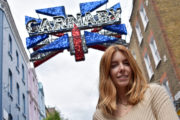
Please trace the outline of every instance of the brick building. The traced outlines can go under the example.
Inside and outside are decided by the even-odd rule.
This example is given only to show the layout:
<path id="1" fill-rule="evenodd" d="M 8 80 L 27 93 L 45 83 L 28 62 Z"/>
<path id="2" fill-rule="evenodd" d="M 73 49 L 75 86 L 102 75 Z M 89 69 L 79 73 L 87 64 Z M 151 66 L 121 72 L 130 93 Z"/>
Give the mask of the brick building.
<path id="1" fill-rule="evenodd" d="M 180 32 L 176 32 L 180 30 L 180 14 L 178 13 L 180 10 L 180 4 L 179 0 L 170 1 L 166 0 L 133 0 L 133 8 L 132 13 L 130 18 L 130 22 L 132 27 L 132 33 L 129 48 L 140 66 L 145 77 L 147 81 L 160 83 L 162 85 L 166 88 L 173 102 L 176 107 L 177 111 L 180 110 L 180 104 L 179 106 L 180 96 Z"/>

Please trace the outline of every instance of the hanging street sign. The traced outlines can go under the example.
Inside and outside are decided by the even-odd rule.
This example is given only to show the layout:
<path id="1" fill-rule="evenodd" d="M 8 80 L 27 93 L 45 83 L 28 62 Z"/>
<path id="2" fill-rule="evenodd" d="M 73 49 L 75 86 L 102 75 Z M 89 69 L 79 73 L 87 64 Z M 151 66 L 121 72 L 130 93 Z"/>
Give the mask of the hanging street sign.
<path id="1" fill-rule="evenodd" d="M 72 15 L 66 15 L 64 6 L 53 7 L 49 8 L 41 9 L 36 10 L 36 14 L 37 13 L 45 15 L 52 17 L 51 21 L 46 18 L 41 19 L 25 16 L 25 22 L 27 31 L 29 35 L 26 39 L 26 45 L 27 49 L 31 49 L 34 51 L 30 54 L 31 58 L 30 59 L 33 63 L 35 67 L 36 67 L 58 54 L 63 52 L 66 48 L 70 53 L 70 54 L 75 56 L 75 61 L 81 61 L 85 60 L 84 53 L 88 53 L 88 49 L 91 48 L 103 51 L 111 44 L 118 44 L 127 45 L 126 41 L 121 39 L 121 35 L 127 35 L 127 32 L 125 24 L 121 24 L 121 10 L 120 3 L 115 4 L 115 5 L 108 9 L 99 11 L 96 11 L 96 14 L 90 13 L 108 2 L 108 0 L 100 0 L 98 1 L 88 2 L 84 3 L 80 3 L 80 13 L 77 13 L 76 18 Z"/>
<path id="2" fill-rule="evenodd" d="M 26 24 L 26 28 L 30 36 L 38 35 L 48 33 L 48 34 L 52 33 L 65 32 L 70 32 L 73 28 L 75 23 L 80 30 L 88 29 L 105 26 L 115 24 L 120 24 L 121 22 L 121 15 L 120 17 L 121 12 L 120 8 L 117 8 L 115 12 L 112 7 L 109 11 L 107 10 L 98 11 L 97 10 L 96 15 L 91 15 L 91 13 L 90 12 L 86 13 L 84 17 L 79 13 L 76 18 L 72 15 L 67 15 L 67 17 L 61 16 L 55 16 L 52 21 L 50 21 L 46 18 L 43 18 L 42 21 L 38 22 L 34 21 L 36 20 L 31 20 Z"/>

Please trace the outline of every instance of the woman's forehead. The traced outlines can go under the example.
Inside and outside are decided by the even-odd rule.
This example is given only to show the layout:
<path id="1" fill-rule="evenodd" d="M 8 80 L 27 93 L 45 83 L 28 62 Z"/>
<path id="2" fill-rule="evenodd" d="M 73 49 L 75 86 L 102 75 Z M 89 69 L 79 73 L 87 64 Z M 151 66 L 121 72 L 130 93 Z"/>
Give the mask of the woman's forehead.
<path id="1" fill-rule="evenodd" d="M 113 60 L 111 61 L 116 60 L 127 60 L 127 58 L 125 54 L 121 51 L 118 51 L 114 52 L 111 59 Z"/>

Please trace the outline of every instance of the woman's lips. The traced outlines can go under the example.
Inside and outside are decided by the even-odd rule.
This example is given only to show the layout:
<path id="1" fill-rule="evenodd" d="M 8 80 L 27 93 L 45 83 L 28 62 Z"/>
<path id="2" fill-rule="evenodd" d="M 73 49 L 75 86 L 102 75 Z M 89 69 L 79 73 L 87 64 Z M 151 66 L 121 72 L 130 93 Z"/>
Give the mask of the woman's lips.
<path id="1" fill-rule="evenodd" d="M 118 76 L 117 79 L 122 80 L 127 80 L 128 79 L 128 75 L 120 75 L 122 76 Z"/>

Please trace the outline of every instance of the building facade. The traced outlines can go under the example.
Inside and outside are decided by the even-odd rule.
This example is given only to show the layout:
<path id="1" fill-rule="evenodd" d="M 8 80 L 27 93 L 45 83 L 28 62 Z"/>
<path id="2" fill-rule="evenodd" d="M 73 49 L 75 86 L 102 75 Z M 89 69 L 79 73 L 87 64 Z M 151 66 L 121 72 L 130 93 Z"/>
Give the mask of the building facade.
<path id="1" fill-rule="evenodd" d="M 44 97 L 44 93 L 43 86 L 41 82 L 39 82 L 38 85 L 39 89 L 38 90 L 38 97 L 39 111 L 39 120 L 44 120 L 42 119 L 46 118 L 45 104 Z"/>
<path id="2" fill-rule="evenodd" d="M 39 120 L 39 110 L 38 106 L 39 108 L 38 103 L 38 81 L 34 68 L 30 68 L 28 74 L 28 98 L 29 114 L 29 120 Z"/>
<path id="3" fill-rule="evenodd" d="M 3 14 L 4 14 L 2 9 L 1 8 L 1 2 L 0 5 L 0 119 L 2 119 L 1 115 L 2 117 L 2 108 L 1 110 L 2 106 L 2 66 L 1 62 L 2 64 L 2 60 L 3 56 L 2 58 L 3 50 L 3 39 L 2 41 L 3 37 L 3 26 L 2 28 L 3 24 Z"/>
<path id="4" fill-rule="evenodd" d="M 20 37 L 18 32 L 14 21 L 9 7 L 7 2 L 5 1 L 0 0 L 0 30 L 1 34 L 0 39 L 1 45 L 0 52 L 1 56 L 0 60 L 1 64 L 0 69 L 1 90 L 0 103 L 1 101 L 0 110 L 0 114 L 1 120 L 13 120 L 11 119 L 18 120 L 28 120 L 28 106 L 27 87 L 27 83 L 28 85 L 27 78 L 29 60 L 24 48 Z"/>
<path id="5" fill-rule="evenodd" d="M 133 10 L 130 18 L 130 22 L 132 27 L 132 34 L 129 47 L 132 53 L 142 70 L 142 72 L 148 82 L 155 82 L 163 85 L 166 89 L 170 97 L 176 108 L 177 112 L 180 110 L 180 53 L 180 37 L 179 39 L 180 33 L 176 31 L 180 31 L 180 16 L 178 11 L 180 11 L 179 4 L 179 0 L 170 1 L 166 0 L 133 0 Z"/>

